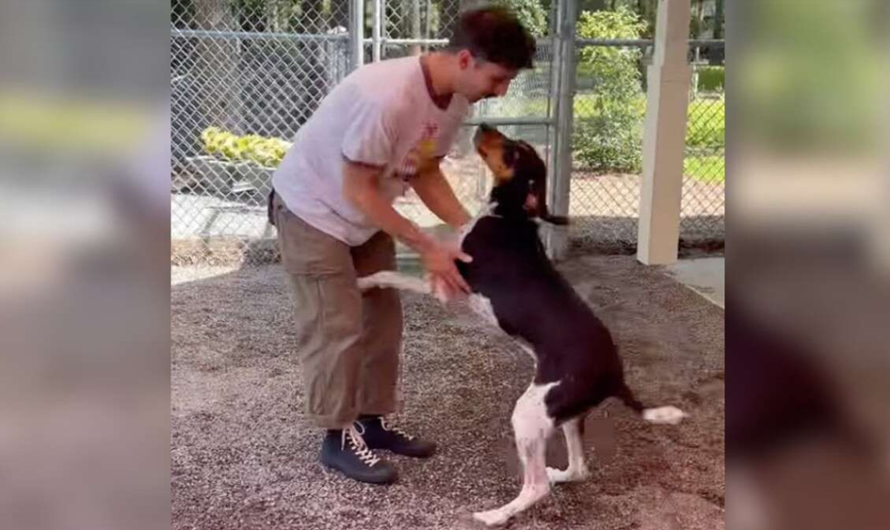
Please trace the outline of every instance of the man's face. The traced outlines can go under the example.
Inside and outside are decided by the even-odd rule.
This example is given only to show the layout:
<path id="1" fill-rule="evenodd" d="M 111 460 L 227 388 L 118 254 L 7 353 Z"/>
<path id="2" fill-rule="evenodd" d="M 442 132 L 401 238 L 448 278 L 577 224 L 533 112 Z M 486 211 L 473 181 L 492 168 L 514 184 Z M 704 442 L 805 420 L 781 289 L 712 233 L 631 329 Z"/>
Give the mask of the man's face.
<path id="1" fill-rule="evenodd" d="M 458 54 L 458 62 L 461 74 L 460 92 L 467 98 L 469 102 L 474 103 L 484 98 L 504 96 L 509 88 L 511 82 L 516 76 L 518 72 L 498 64 L 475 58 L 468 51 L 464 50 Z"/>

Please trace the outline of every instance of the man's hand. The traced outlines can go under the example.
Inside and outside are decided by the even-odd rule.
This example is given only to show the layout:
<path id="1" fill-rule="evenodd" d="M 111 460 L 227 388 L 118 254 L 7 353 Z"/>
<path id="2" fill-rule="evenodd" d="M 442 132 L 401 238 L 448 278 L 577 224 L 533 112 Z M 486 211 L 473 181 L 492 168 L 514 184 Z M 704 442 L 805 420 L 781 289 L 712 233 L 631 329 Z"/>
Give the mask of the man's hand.
<path id="1" fill-rule="evenodd" d="M 346 161 L 344 161 L 344 196 L 365 214 L 376 225 L 389 234 L 416 250 L 420 256 L 424 267 L 430 275 L 431 286 L 442 291 L 448 298 L 468 293 L 470 289 L 455 266 L 454 261 L 459 260 L 469 263 L 472 259 L 462 252 L 457 243 L 442 243 L 419 230 L 416 226 L 394 210 L 390 202 L 381 195 L 379 186 L 382 170 Z M 457 213 L 452 216 L 452 222 L 465 222 L 466 214 Z"/>
<path id="2" fill-rule="evenodd" d="M 434 243 L 419 252 L 424 267 L 429 274 L 434 291 L 443 288 L 446 292 L 446 298 L 452 298 L 460 294 L 468 294 L 472 291 L 459 272 L 454 262 L 458 260 L 468 263 L 472 261 L 471 257 L 463 252 L 456 246 L 438 243 Z"/>

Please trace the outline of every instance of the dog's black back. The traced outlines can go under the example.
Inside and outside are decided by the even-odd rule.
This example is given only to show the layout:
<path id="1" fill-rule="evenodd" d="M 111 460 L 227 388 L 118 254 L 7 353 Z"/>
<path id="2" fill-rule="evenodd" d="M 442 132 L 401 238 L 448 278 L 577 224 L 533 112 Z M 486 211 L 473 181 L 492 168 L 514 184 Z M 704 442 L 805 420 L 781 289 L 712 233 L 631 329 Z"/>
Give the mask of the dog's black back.
<path id="1" fill-rule="evenodd" d="M 499 325 L 506 333 L 522 339 L 531 346 L 537 359 L 535 384 L 560 383 L 548 393 L 546 401 L 549 415 L 559 423 L 580 415 L 610 396 L 619 397 L 639 412 L 642 408 L 624 384 L 622 364 L 609 331 L 553 265 L 546 254 L 538 234 L 538 224 L 527 216 L 515 215 L 481 217 L 464 240 L 461 248 L 474 258 L 470 264 L 459 263 L 459 269 L 473 291 L 489 299 Z"/>

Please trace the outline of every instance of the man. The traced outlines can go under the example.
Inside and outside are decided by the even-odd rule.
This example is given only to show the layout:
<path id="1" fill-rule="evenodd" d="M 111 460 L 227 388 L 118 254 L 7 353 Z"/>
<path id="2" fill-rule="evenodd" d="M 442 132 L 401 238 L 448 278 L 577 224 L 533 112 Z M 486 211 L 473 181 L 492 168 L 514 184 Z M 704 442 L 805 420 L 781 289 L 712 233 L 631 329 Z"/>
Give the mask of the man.
<path id="1" fill-rule="evenodd" d="M 321 463 L 359 481 L 391 484 L 397 477 L 396 469 L 372 452 L 375 448 L 415 457 L 431 457 L 436 445 L 407 434 L 389 424 L 384 416 L 395 412 L 402 322 L 401 302 L 395 290 L 358 291 L 355 279 L 381 270 L 396 270 L 394 237 L 416 251 L 431 279 L 452 293 L 468 290 L 453 261 L 472 258 L 426 235 L 392 208 L 392 201 L 411 187 L 434 214 L 456 229 L 471 220 L 438 167 L 455 138 L 471 104 L 486 97 L 503 96 L 520 69 L 531 67 L 535 42 L 512 14 L 500 8 L 485 8 L 462 13 L 448 47 L 444 51 L 374 63 L 356 70 L 331 92 L 300 131 L 273 178 L 270 214 L 278 229 L 282 260 L 293 286 L 307 413 L 314 423 L 327 430 L 321 449 Z"/>

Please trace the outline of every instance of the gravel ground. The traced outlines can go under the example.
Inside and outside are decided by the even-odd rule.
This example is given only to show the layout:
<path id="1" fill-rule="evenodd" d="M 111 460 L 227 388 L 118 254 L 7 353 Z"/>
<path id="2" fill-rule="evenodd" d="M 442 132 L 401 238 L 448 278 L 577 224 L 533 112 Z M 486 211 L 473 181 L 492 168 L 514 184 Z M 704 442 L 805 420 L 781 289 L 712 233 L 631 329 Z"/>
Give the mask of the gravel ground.
<path id="1" fill-rule="evenodd" d="M 441 529 L 480 528 L 470 520 L 470 512 L 499 506 L 515 497 L 520 485 L 509 420 L 511 409 L 533 375 L 531 359 L 504 337 L 458 309 L 446 309 L 425 298 L 405 293 L 406 327 L 401 381 L 405 403 L 400 425 L 439 442 L 440 452 L 427 462 L 392 456 L 401 474 L 399 483 L 386 487 L 358 484 L 323 468 L 316 459 L 322 434 L 303 419 L 299 364 L 295 361 L 290 302 L 281 268 L 268 265 L 204 279 L 187 269 L 174 270 L 172 293 L 172 528 L 241 529 Z M 557 486 L 551 495 L 510 523 L 510 528 L 549 529 L 720 529 L 724 527 L 724 383 L 724 313 L 654 268 L 643 267 L 627 256 L 590 256 L 571 259 L 561 266 L 569 279 L 612 329 L 626 361 L 629 382 L 645 403 L 678 405 L 693 416 L 679 426 L 655 426 L 643 423 L 619 403 L 610 401 L 589 417 L 585 448 L 593 475 L 584 483 Z M 565 465 L 562 435 L 550 441 L 548 464 Z"/>

